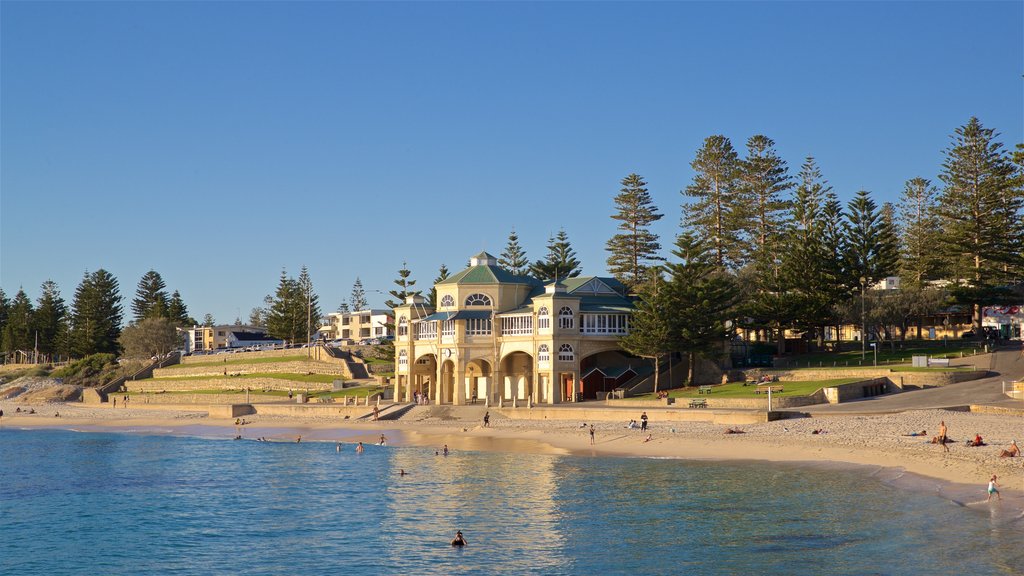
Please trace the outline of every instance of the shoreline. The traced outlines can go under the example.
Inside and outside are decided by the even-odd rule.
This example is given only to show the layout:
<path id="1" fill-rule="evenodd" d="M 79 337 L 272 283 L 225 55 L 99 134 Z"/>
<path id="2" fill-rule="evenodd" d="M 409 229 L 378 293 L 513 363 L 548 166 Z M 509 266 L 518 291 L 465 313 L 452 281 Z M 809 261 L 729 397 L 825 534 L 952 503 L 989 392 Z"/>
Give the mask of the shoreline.
<path id="1" fill-rule="evenodd" d="M 148 433 L 197 436 L 233 438 L 237 433 L 249 440 L 262 436 L 288 442 L 301 435 L 304 441 L 376 443 L 382 433 L 392 446 L 440 447 L 447 443 L 451 450 L 532 453 L 603 457 L 649 458 L 723 462 L 771 462 L 807 466 L 852 465 L 937 481 L 958 493 L 978 492 L 984 501 L 984 487 L 992 473 L 998 474 L 1004 499 L 1024 501 L 1024 458 L 992 458 L 996 452 L 1024 431 L 1024 422 L 1020 417 L 934 411 L 843 418 L 786 420 L 743 426 L 745 434 L 724 434 L 724 427 L 700 422 L 657 423 L 657 411 L 651 411 L 652 427 L 646 434 L 612 422 L 593 422 L 596 444 L 590 445 L 589 430 L 572 421 L 511 419 L 492 416 L 492 426 L 485 428 L 477 421 L 449 420 L 391 421 L 369 422 L 320 418 L 248 416 L 246 426 L 235 426 L 233 419 L 208 417 L 205 410 L 113 408 L 56 403 L 38 406 L 36 415 L 14 414 L 15 402 L 1 401 L 2 427 L 32 429 L 44 428 L 96 432 Z M 974 449 L 951 443 L 950 454 L 918 437 L 892 436 L 891 429 L 915 430 L 921 421 L 934 421 L 936 430 L 939 417 L 949 422 L 952 438 L 967 437 L 954 431 L 978 429 L 991 445 Z M 828 432 L 816 435 L 810 432 L 825 424 Z M 52 414 L 61 411 L 59 420 Z"/>

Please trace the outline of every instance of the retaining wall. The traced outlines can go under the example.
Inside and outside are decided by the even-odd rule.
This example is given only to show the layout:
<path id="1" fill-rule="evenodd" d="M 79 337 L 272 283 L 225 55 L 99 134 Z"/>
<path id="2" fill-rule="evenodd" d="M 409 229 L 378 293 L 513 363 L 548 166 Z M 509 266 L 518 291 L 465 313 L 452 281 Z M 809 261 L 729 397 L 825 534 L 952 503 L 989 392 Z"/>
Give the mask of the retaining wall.
<path id="1" fill-rule="evenodd" d="M 627 424 L 628 420 L 639 418 L 640 408 L 635 413 L 627 412 L 619 408 L 603 408 L 596 405 L 592 408 L 573 407 L 564 408 L 535 405 L 531 408 L 504 408 L 498 409 L 491 407 L 492 411 L 510 419 L 565 420 L 578 422 L 601 421 L 618 421 Z M 765 411 L 720 412 L 712 409 L 663 409 L 648 413 L 650 423 L 705 421 L 715 424 L 745 424 L 763 422 L 776 419 L 781 416 L 774 412 L 770 414 Z"/>
<path id="2" fill-rule="evenodd" d="M 702 399 L 706 400 L 708 408 L 756 410 L 767 410 L 767 393 L 756 398 L 716 398 L 713 393 L 693 399 Z M 666 404 L 665 400 L 639 401 L 633 401 L 626 399 L 605 400 L 605 405 L 616 407 L 634 407 L 639 409 L 652 408 L 683 408 L 687 409 L 691 398 L 674 398 L 672 404 Z M 792 408 L 823 403 L 827 400 L 822 396 L 817 395 L 784 397 L 773 395 L 772 400 L 772 409 L 779 409 Z"/>
<path id="3" fill-rule="evenodd" d="M 137 392 L 207 390 L 237 390 L 247 388 L 253 391 L 266 390 L 319 391 L 332 390 L 332 383 L 309 382 L 293 381 L 271 378 L 243 378 L 221 377 L 198 380 L 183 380 L 155 379 L 139 381 L 130 381 L 125 384 L 127 389 L 132 392 Z"/>
<path id="4" fill-rule="evenodd" d="M 351 375 L 345 363 L 338 359 L 331 359 L 335 362 L 311 361 L 303 360 L 269 363 L 233 364 L 225 364 L 221 366 L 206 366 L 190 367 L 186 365 L 157 369 L 153 371 L 153 378 L 158 380 L 164 378 L 188 376 L 223 376 L 226 371 L 228 375 L 235 374 L 272 373 L 321 374 L 336 375 L 350 378 Z"/>

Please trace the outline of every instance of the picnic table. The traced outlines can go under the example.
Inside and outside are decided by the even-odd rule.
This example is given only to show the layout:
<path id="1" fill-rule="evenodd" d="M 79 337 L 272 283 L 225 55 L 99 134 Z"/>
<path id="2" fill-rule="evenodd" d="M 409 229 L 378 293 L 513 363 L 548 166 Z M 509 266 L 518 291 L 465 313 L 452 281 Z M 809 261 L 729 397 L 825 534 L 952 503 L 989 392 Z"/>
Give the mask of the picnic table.
<path id="1" fill-rule="evenodd" d="M 696 399 L 690 399 L 689 406 L 691 408 L 707 408 L 707 400 L 702 398 Z"/>
<path id="2" fill-rule="evenodd" d="M 698 390 L 698 394 L 711 394 L 713 389 L 714 388 L 710 385 L 701 385 Z"/>
<path id="3" fill-rule="evenodd" d="M 758 385 L 755 390 L 755 394 L 768 393 L 769 391 L 773 393 L 781 393 L 784 389 L 783 385 L 776 385 L 764 384 L 762 385 Z"/>

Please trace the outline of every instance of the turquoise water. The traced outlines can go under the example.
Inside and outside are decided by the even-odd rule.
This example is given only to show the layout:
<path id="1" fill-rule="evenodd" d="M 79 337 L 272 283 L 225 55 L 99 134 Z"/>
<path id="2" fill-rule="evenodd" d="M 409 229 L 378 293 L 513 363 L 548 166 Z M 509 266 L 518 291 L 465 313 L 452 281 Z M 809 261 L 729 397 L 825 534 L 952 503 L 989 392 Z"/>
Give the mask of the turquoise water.
<path id="1" fill-rule="evenodd" d="M 807 469 L 793 466 L 472 452 L 438 456 L 428 449 L 371 446 L 360 456 L 348 445 L 339 455 L 333 443 L 269 443 L 137 434 L 0 430 L 0 574 L 229 574 L 233 575 L 402 574 L 1018 574 L 1024 572 L 1024 530 L 1008 514 L 960 506 L 930 494 L 894 488 L 860 471 Z M 457 528 L 464 531 L 470 546 L 460 550 L 447 545 Z"/>

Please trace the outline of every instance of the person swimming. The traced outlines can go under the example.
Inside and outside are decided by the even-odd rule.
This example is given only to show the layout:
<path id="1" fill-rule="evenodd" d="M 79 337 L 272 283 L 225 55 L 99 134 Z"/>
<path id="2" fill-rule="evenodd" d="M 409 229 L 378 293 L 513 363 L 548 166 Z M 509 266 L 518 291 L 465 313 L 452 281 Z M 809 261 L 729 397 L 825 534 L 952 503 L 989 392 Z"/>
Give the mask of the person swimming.
<path id="1" fill-rule="evenodd" d="M 457 531 L 455 538 L 451 542 L 451 546 L 456 547 L 466 546 L 468 543 L 463 536 L 462 531 Z"/>
<path id="2" fill-rule="evenodd" d="M 360 454 L 364 452 L 364 448 L 362 442 L 359 442 L 356 448 L 356 453 Z"/>

